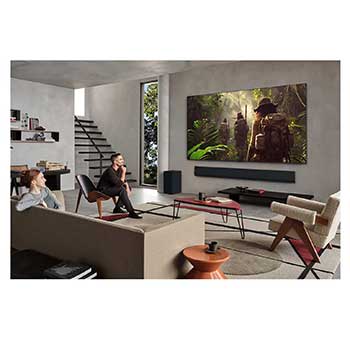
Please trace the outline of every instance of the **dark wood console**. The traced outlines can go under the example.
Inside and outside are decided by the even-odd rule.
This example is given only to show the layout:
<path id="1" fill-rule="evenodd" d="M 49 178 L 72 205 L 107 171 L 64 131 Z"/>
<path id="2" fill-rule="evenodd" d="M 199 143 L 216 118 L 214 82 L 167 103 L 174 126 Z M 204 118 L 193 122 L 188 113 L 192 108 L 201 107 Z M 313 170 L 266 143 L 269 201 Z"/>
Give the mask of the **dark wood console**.
<path id="1" fill-rule="evenodd" d="M 250 190 L 248 189 L 243 192 L 236 188 L 229 188 L 218 191 L 218 193 L 223 194 L 228 194 L 230 199 L 239 202 L 243 201 L 248 202 L 265 205 L 270 205 L 272 201 L 283 202 L 281 203 L 286 203 L 288 196 L 291 195 L 307 199 L 312 199 L 314 196 L 310 194 L 288 193 L 283 192 L 265 191 L 261 193 L 255 190 Z"/>

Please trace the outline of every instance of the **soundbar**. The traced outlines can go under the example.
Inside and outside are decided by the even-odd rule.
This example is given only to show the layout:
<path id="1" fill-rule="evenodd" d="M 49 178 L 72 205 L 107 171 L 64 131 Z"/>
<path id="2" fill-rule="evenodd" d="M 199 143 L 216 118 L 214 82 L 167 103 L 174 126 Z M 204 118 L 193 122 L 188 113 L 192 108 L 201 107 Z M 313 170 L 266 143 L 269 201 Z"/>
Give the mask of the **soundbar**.
<path id="1" fill-rule="evenodd" d="M 204 167 L 194 166 L 194 175 L 197 176 L 207 177 L 222 178 L 229 178 L 249 180 L 253 180 L 274 182 L 295 183 L 295 171 L 266 170 L 254 169 L 232 168 L 205 167 Z"/>

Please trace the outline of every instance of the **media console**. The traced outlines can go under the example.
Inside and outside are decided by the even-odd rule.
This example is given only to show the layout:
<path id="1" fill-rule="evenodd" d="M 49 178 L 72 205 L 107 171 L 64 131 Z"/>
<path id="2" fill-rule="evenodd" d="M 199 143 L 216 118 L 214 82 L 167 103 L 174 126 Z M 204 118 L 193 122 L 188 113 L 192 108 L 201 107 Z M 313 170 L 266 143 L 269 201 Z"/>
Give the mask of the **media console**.
<path id="1" fill-rule="evenodd" d="M 307 199 L 311 199 L 315 196 L 308 194 L 303 194 L 289 193 L 269 191 L 264 191 L 262 194 L 257 191 L 249 190 L 242 191 L 236 188 L 229 188 L 218 191 L 218 193 L 223 194 L 228 194 L 230 199 L 240 202 L 242 198 L 246 202 L 252 202 L 260 204 L 270 205 L 273 200 L 279 202 L 286 203 L 288 196 L 291 195 Z"/>

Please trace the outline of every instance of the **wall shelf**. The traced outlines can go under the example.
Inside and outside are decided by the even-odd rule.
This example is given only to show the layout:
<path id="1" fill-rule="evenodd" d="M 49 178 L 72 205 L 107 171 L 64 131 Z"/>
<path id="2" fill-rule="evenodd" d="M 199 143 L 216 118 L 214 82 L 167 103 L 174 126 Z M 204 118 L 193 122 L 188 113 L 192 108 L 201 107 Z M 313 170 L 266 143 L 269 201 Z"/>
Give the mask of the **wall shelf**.
<path id="1" fill-rule="evenodd" d="M 11 140 L 11 143 L 56 143 L 56 141 L 43 141 L 27 140 Z"/>
<path id="2" fill-rule="evenodd" d="M 50 143 L 59 142 L 59 132 L 57 131 L 43 130 L 37 130 L 17 129 L 13 128 L 12 130 L 11 128 L 11 142 L 15 142 L 17 143 L 21 142 L 30 143 Z M 24 133 L 31 133 L 34 135 L 35 133 L 39 133 L 42 132 L 45 134 L 49 134 L 49 136 L 52 140 L 48 141 L 44 141 L 26 140 L 26 136 L 24 136 Z"/>

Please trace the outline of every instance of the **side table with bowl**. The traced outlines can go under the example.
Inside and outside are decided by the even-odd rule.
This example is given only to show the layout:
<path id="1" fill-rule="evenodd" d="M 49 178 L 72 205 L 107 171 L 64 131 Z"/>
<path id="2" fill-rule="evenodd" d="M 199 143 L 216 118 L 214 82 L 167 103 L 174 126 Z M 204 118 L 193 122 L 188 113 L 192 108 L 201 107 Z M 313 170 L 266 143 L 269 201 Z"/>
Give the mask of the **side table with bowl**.
<path id="1" fill-rule="evenodd" d="M 186 248 L 183 252 L 184 255 L 187 259 L 193 266 L 193 269 L 184 277 L 187 279 L 228 279 L 219 267 L 231 257 L 228 251 L 224 249 L 219 247 L 214 251 L 210 251 L 210 245 L 207 244 L 203 245 L 199 245 Z"/>

